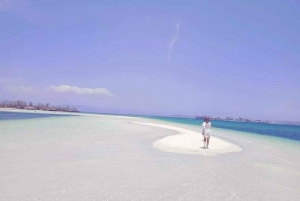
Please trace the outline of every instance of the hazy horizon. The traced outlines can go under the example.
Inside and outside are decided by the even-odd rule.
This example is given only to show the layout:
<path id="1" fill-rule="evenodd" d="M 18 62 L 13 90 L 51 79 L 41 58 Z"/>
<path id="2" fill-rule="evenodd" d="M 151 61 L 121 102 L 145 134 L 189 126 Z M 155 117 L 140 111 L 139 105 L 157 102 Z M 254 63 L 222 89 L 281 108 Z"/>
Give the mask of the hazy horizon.
<path id="1" fill-rule="evenodd" d="M 0 0 L 0 26 L 4 29 L 0 33 L 0 100 L 24 100 L 28 102 L 90 107 L 103 112 L 136 114 L 185 115 L 189 116 L 204 115 L 224 117 L 228 116 L 276 121 L 300 121 L 300 56 L 300 36 L 300 3 L 291 0 L 265 1 L 254 0 L 250 2 L 230 1 L 223 2 L 207 1 L 138 1 L 67 1 Z"/>

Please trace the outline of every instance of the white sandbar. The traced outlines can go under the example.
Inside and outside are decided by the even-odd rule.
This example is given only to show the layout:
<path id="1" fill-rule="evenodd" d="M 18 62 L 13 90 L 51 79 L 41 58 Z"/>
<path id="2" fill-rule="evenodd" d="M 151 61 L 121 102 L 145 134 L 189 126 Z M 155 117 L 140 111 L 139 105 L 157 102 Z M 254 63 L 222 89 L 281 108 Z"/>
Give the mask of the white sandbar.
<path id="1" fill-rule="evenodd" d="M 214 156 L 218 154 L 228 153 L 233 152 L 239 152 L 242 150 L 240 147 L 229 142 L 213 136 L 210 137 L 209 149 L 203 149 L 203 136 L 198 132 L 187 129 L 166 125 L 149 123 L 144 123 L 134 122 L 132 123 L 157 127 L 173 130 L 180 134 L 165 137 L 154 142 L 153 147 L 157 148 L 163 151 L 169 152 L 180 153 L 193 154 L 197 154 L 209 156 Z"/>

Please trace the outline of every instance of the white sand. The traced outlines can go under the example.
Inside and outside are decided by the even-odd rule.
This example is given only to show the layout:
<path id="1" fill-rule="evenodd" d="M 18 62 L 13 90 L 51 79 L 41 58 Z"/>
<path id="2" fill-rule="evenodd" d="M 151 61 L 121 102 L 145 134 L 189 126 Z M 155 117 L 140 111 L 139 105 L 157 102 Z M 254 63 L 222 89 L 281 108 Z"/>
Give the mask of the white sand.
<path id="1" fill-rule="evenodd" d="M 202 200 L 213 201 L 226 200 L 239 201 L 268 200 L 277 201 L 286 200 L 290 201 L 299 200 L 300 196 L 300 146 L 296 144 L 292 145 L 282 141 L 274 143 L 271 137 L 262 142 L 262 138 L 231 131 L 221 132 L 214 128 L 213 137 L 217 136 L 225 139 L 229 142 L 211 140 L 210 150 L 203 150 L 197 146 L 201 146 L 201 135 L 189 126 L 182 129 L 183 125 L 150 119 L 104 115 L 87 115 L 80 116 L 59 117 L 19 120 L 0 121 L 0 201 L 28 201 L 37 200 L 50 201 L 54 200 L 65 201 L 100 200 L 126 201 L 139 200 L 167 201 L 180 200 L 195 201 Z M 226 152 L 235 144 L 244 150 L 238 153 L 219 154 L 221 150 Z M 180 153 L 192 153 L 192 150 L 199 151 L 211 152 L 218 157 L 208 157 L 204 154 L 176 154 Z M 152 147 L 159 144 L 162 148 L 176 153 L 165 152 Z M 137 122 L 145 124 L 134 124 L 129 122 Z"/>
<path id="2" fill-rule="evenodd" d="M 54 111 L 36 110 L 17 109 L 14 108 L 0 108 L 0 112 L 10 112 L 23 113 L 40 114 L 48 114 L 63 115 L 80 116 L 112 116 L 112 115 L 106 114 L 96 114 L 88 113 L 74 112 L 70 112 Z M 114 117 L 123 117 L 125 116 L 119 115 L 113 115 Z M 133 117 L 127 117 L 130 118 L 135 118 Z"/>
<path id="3" fill-rule="evenodd" d="M 172 126 L 159 124 L 147 123 L 142 123 L 134 122 L 132 123 L 157 127 L 173 130 L 179 133 L 178 135 L 174 135 L 165 137 L 154 142 L 153 146 L 163 151 L 179 153 L 194 154 L 199 154 L 209 156 L 214 156 L 218 154 L 233 152 L 240 152 L 242 149 L 238 146 L 213 136 L 210 137 L 209 149 L 203 149 L 203 137 L 200 132 L 196 132 L 191 130 Z"/>
<path id="4" fill-rule="evenodd" d="M 57 111 L 53 111 L 37 110 L 29 110 L 23 109 L 7 108 L 0 108 L 0 111 L 3 112 L 11 112 L 24 113 L 28 113 L 45 114 L 57 114 L 72 115 L 76 116 L 77 115 L 86 115 L 83 113 L 65 112 Z"/>

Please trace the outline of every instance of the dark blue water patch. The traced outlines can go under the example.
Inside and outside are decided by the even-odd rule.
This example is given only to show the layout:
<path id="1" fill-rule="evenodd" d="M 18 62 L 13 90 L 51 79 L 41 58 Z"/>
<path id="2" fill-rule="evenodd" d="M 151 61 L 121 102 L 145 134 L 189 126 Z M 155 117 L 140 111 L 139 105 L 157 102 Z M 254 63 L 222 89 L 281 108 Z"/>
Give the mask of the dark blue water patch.
<path id="1" fill-rule="evenodd" d="M 75 115 L 53 114 L 49 114 L 31 113 L 27 113 L 9 112 L 0 112 L 0 121 L 5 120 L 16 120 L 27 119 L 38 118 L 55 117 L 62 117 L 73 116 Z"/>
<path id="2" fill-rule="evenodd" d="M 262 123 L 258 123 L 238 122 L 231 122 L 215 121 L 214 123 L 215 127 L 228 129 L 247 132 L 259 134 L 264 135 L 279 137 L 295 140 L 300 141 L 300 126 L 292 125 L 269 124 Z"/>
<path id="3" fill-rule="evenodd" d="M 273 136 L 295 140 L 300 141 L 300 126 L 294 125 L 287 125 L 275 124 L 244 122 L 224 121 L 211 121 L 213 127 L 226 129 L 245 132 L 253 133 L 263 135 Z M 143 117 L 154 119 L 162 120 L 164 121 L 178 123 L 190 125 L 199 125 L 199 130 L 204 120 L 187 118 L 167 117 L 159 117 L 145 116 Z"/>

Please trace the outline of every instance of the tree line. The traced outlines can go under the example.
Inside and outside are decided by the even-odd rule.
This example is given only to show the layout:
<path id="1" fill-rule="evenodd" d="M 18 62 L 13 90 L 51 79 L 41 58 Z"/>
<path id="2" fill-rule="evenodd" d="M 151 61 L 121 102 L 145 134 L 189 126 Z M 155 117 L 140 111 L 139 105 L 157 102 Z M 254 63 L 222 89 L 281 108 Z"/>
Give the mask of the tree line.
<path id="1" fill-rule="evenodd" d="M 73 106 L 68 106 L 70 105 L 64 106 L 50 106 L 49 102 L 45 104 L 41 103 L 33 104 L 32 102 L 26 103 L 28 102 L 20 100 L 12 101 L 5 100 L 0 102 L 0 108 L 11 108 L 20 109 L 37 110 L 54 111 L 73 112 L 80 112 Z"/>

